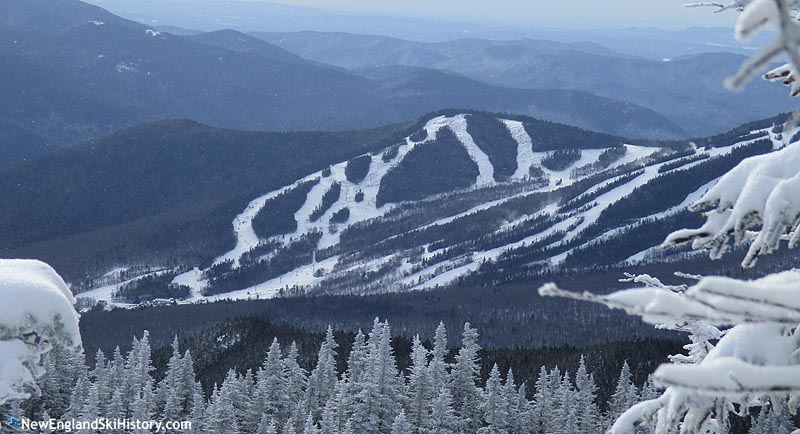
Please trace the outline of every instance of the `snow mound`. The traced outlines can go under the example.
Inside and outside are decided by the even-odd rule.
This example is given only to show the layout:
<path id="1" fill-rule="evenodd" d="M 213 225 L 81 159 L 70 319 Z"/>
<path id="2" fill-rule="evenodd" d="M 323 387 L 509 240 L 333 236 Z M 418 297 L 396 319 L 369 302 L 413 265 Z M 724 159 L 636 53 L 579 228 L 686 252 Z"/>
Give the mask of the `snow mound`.
<path id="1" fill-rule="evenodd" d="M 63 279 L 47 264 L 34 260 L 4 259 L 0 261 L 0 340 L 33 332 L 44 338 L 62 338 L 72 346 L 80 346 L 80 335 L 78 329 L 78 316 L 73 307 L 75 299 Z"/>
<path id="2" fill-rule="evenodd" d="M 73 306 L 75 300 L 71 292 L 61 277 L 47 264 L 35 260 L 1 259 L 0 264 L 0 404 L 12 399 L 21 399 L 29 396 L 31 391 L 38 390 L 33 379 L 42 373 L 38 363 L 41 355 L 50 350 L 52 344 L 59 344 L 75 351 L 81 350 L 81 339 L 78 326 L 79 316 Z"/>

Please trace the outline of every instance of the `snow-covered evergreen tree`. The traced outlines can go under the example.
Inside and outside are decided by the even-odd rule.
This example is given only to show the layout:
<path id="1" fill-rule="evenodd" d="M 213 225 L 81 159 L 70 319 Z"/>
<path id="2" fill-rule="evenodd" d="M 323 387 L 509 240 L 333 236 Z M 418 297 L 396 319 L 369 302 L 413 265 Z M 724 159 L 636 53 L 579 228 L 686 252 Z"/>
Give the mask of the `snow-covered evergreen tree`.
<path id="1" fill-rule="evenodd" d="M 624 412 L 629 408 L 640 402 L 640 397 L 638 389 L 633 382 L 631 371 L 627 361 L 625 361 L 619 375 L 615 390 L 612 395 L 609 404 L 607 419 L 612 423 Z"/>
<path id="2" fill-rule="evenodd" d="M 324 408 L 327 401 L 334 394 L 338 378 L 336 368 L 336 349 L 338 345 L 334 340 L 332 327 L 328 327 L 325 339 L 321 346 L 318 356 L 317 363 L 308 380 L 306 399 L 307 410 L 316 418 L 321 417 L 321 413 Z"/>
<path id="3" fill-rule="evenodd" d="M 255 432 L 257 434 L 277 434 L 277 427 L 273 418 L 266 414 L 263 414 Z"/>
<path id="4" fill-rule="evenodd" d="M 283 376 L 285 380 L 284 393 L 287 398 L 285 408 L 286 416 L 299 420 L 306 411 L 305 399 L 308 382 L 308 372 L 299 365 L 299 352 L 296 343 L 292 342 L 286 355 L 283 361 Z"/>
<path id="5" fill-rule="evenodd" d="M 788 409 L 784 403 L 781 403 L 778 409 L 772 409 L 771 405 L 764 405 L 760 410 L 758 416 L 754 418 L 751 428 L 747 434 L 790 434 L 795 430 Z"/>
<path id="6" fill-rule="evenodd" d="M 82 406 L 79 415 L 79 420 L 86 421 L 93 421 L 100 417 L 101 414 L 100 409 L 99 382 L 96 381 L 90 385 Z M 82 432 L 84 433 L 91 433 L 95 431 L 89 429 Z"/>
<path id="7" fill-rule="evenodd" d="M 243 429 L 250 430 L 255 428 L 262 419 L 263 414 L 267 414 L 279 421 L 285 421 L 289 416 L 290 398 L 286 391 L 287 379 L 281 349 L 277 339 L 274 339 L 269 348 L 265 361 L 256 374 L 256 381 L 252 397 L 249 403 L 249 408 L 245 410 Z"/>
<path id="8" fill-rule="evenodd" d="M 314 421 L 314 417 L 310 414 L 309 414 L 306 419 L 302 433 L 303 434 L 318 434 L 319 432 L 316 425 Z"/>
<path id="9" fill-rule="evenodd" d="M 553 410 L 554 393 L 551 387 L 549 374 L 545 366 L 541 366 L 535 385 L 534 401 L 531 410 L 531 415 L 529 419 L 531 423 L 533 432 L 537 434 L 546 434 L 547 427 L 547 421 Z"/>
<path id="10" fill-rule="evenodd" d="M 445 360 L 448 352 L 446 328 L 443 322 L 440 322 L 435 331 L 433 346 L 431 353 L 431 359 L 429 363 L 429 375 L 431 383 L 436 391 L 442 386 L 446 386 L 449 380 L 447 375 L 448 365 Z"/>
<path id="11" fill-rule="evenodd" d="M 513 371 L 509 369 L 504 380 L 498 365 L 494 366 L 484 387 L 479 386 L 477 332 L 468 325 L 455 363 L 446 367 L 445 376 L 437 391 L 431 381 L 430 354 L 418 337 L 413 340 L 411 362 L 406 377 L 399 371 L 391 343 L 391 329 L 388 323 L 376 320 L 367 340 L 356 337 L 356 347 L 363 342 L 364 362 L 358 385 L 350 381 L 350 366 L 337 381 L 318 418 L 305 408 L 312 375 L 299 366 L 297 345 L 291 345 L 285 358 L 278 343 L 274 339 L 256 375 L 251 369 L 241 375 L 231 368 L 218 388 L 215 384 L 206 402 L 201 385 L 196 379 L 190 353 L 180 354 L 178 342 L 173 339 L 172 352 L 161 380 L 154 385 L 147 332 L 141 339 L 134 338 L 133 347 L 125 358 L 118 349 L 109 363 L 101 353 L 96 355 L 95 367 L 90 371 L 84 363 L 70 371 L 79 373 L 63 418 L 84 420 L 98 417 L 143 419 L 174 417 L 192 422 L 191 434 L 212 432 L 227 434 L 247 433 L 352 434 L 405 432 L 415 434 L 506 433 L 533 434 L 584 434 L 603 424 L 597 411 L 594 381 L 582 359 L 574 383 L 557 366 L 549 372 L 542 366 L 533 403 L 527 399 L 525 384 L 516 387 Z M 120 384 L 105 401 L 100 392 L 104 384 Z M 457 390 L 467 404 L 455 409 L 453 394 Z M 629 369 L 624 366 L 621 385 L 630 385 Z M 39 410 L 29 409 L 30 414 L 48 414 L 46 407 Z M 477 429 L 468 428 L 477 410 Z M 124 397 L 123 392 L 137 390 L 132 396 Z M 330 345 L 322 344 L 323 353 L 329 352 Z M 53 382 L 43 375 L 41 381 Z"/>
<path id="12" fill-rule="evenodd" d="M 423 428 L 430 425 L 429 420 L 430 407 L 434 394 L 434 390 L 438 390 L 445 386 L 444 381 L 446 377 L 446 370 L 440 378 L 441 382 L 435 389 L 431 376 L 431 371 L 428 365 L 428 351 L 421 343 L 418 335 L 413 338 L 407 402 L 408 404 L 408 420 L 415 432 L 419 432 Z"/>
<path id="13" fill-rule="evenodd" d="M 395 419 L 400 412 L 405 391 L 403 380 L 397 369 L 393 350 L 390 345 L 391 335 L 388 323 L 382 323 L 376 319 L 369 337 L 367 371 L 358 397 L 353 416 L 354 425 L 362 432 L 366 434 L 377 433 L 385 433 L 389 431 Z"/>
<path id="14" fill-rule="evenodd" d="M 490 373 L 483 395 L 483 399 L 480 407 L 483 414 L 484 426 L 477 431 L 480 434 L 498 434 L 508 432 L 508 421 L 507 404 L 498 366 L 495 364 Z"/>
<path id="15" fill-rule="evenodd" d="M 157 391 L 157 396 L 159 400 L 159 406 L 161 409 L 161 419 L 166 421 L 173 420 L 177 420 L 184 412 L 183 403 L 183 396 L 187 393 L 183 389 L 183 366 L 179 348 L 178 338 L 175 335 L 172 345 L 172 355 L 167 364 L 167 368 L 164 379 L 159 383 Z"/>
<path id="16" fill-rule="evenodd" d="M 431 412 L 430 424 L 424 432 L 432 434 L 452 434 L 460 432 L 463 422 L 456 414 L 453 408 L 453 403 L 452 396 L 448 388 L 442 387 L 433 402 Z"/>
<path id="17" fill-rule="evenodd" d="M 400 412 L 393 422 L 391 430 L 391 434 L 411 434 L 413 431 L 411 426 L 407 420 L 403 409 Z"/>
<path id="18" fill-rule="evenodd" d="M 597 386 L 592 375 L 588 371 L 583 355 L 580 360 L 579 367 L 575 375 L 575 386 L 574 405 L 577 410 L 576 419 L 576 423 L 577 427 L 576 434 L 593 434 L 601 431 L 601 427 L 598 423 L 600 420 L 600 411 L 596 401 L 597 399 Z"/>
<path id="19" fill-rule="evenodd" d="M 480 405 L 481 397 L 477 385 L 480 372 L 478 353 L 480 349 L 477 330 L 471 327 L 469 323 L 465 323 L 461 345 L 451 372 L 451 387 L 453 399 L 453 405 L 456 412 L 463 419 L 461 428 L 469 432 L 477 431 L 481 426 L 481 416 Z"/>

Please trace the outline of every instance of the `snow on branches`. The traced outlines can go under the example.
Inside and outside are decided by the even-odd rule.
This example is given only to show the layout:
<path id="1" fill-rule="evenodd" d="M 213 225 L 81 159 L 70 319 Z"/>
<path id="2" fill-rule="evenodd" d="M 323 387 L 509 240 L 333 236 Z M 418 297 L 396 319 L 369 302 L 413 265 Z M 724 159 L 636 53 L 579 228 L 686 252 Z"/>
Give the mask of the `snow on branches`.
<path id="1" fill-rule="evenodd" d="M 764 46 L 755 56 L 744 63 L 737 74 L 727 80 L 726 85 L 732 89 L 740 89 L 757 74 L 782 55 L 786 55 L 790 61 L 782 70 L 788 74 L 792 71 L 800 71 L 800 55 L 798 51 L 800 40 L 800 26 L 797 22 L 795 15 L 798 9 L 798 0 L 752 0 L 750 1 L 736 1 L 740 5 L 737 9 L 741 10 L 735 29 L 735 33 L 738 40 L 744 42 L 750 41 L 760 32 L 766 28 L 771 27 L 778 30 L 778 34 L 773 41 Z M 773 78 L 778 70 L 773 70 L 770 74 Z"/>
<path id="2" fill-rule="evenodd" d="M 58 344 L 76 351 L 80 350 L 81 342 L 78 326 L 78 315 L 73 307 L 75 301 L 71 292 L 59 275 L 49 266 L 43 262 L 32 260 L 0 260 L 0 404 L 13 400 L 24 399 L 39 391 L 34 380 L 43 372 L 39 365 L 40 357 L 49 351 L 52 344 Z"/>
<path id="3" fill-rule="evenodd" d="M 800 239 L 800 162 L 800 144 L 795 143 L 773 153 L 748 158 L 722 177 L 712 188 L 690 207 L 691 210 L 712 209 L 705 213 L 706 221 L 701 228 L 676 231 L 667 238 L 662 246 L 673 246 L 690 240 L 694 249 L 708 249 L 712 258 L 719 258 L 724 252 L 732 235 L 737 242 L 745 240 L 749 230 L 760 226 L 761 230 L 751 245 L 742 266 L 752 267 L 759 256 L 770 253 L 778 248 L 781 240 L 788 237 L 790 248 L 795 247 Z"/>
<path id="4" fill-rule="evenodd" d="M 671 433 L 680 427 L 680 433 L 719 432 L 710 430 L 725 426 L 730 413 L 737 407 L 743 414 L 751 407 L 761 407 L 766 400 L 776 403 L 790 399 L 792 409 L 796 409 L 800 400 L 800 308 L 800 271 L 787 271 L 751 281 L 743 281 L 722 277 L 705 277 L 684 290 L 679 286 L 668 286 L 649 276 L 628 276 L 623 281 L 643 283 L 645 287 L 617 291 L 607 295 L 565 292 L 551 283 L 539 289 L 542 296 L 560 296 L 596 302 L 640 316 L 646 321 L 666 328 L 689 332 L 691 343 L 685 346 L 690 354 L 673 356 L 671 364 L 662 365 L 652 375 L 657 386 L 667 388 L 660 397 L 637 404 L 622 414 L 608 432 L 615 434 L 634 433 L 639 425 L 651 423 L 656 427 L 655 434 Z"/>

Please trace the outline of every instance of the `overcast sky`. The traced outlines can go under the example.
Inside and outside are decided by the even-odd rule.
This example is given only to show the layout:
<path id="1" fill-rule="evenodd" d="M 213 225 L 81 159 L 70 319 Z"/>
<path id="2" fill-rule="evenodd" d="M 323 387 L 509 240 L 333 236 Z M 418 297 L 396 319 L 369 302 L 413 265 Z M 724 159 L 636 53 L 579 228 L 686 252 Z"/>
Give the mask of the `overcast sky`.
<path id="1" fill-rule="evenodd" d="M 286 4 L 312 6 L 321 8 L 381 14 L 436 18 L 454 20 L 519 24 L 528 24 L 558 28 L 595 27 L 654 27 L 678 29 L 694 26 L 731 26 L 735 19 L 736 12 L 716 14 L 710 9 L 687 9 L 682 6 L 690 0 L 271 0 Z"/>
<path id="2" fill-rule="evenodd" d="M 83 0 L 118 10 L 137 10 L 143 14 L 150 10 L 154 14 L 168 5 L 195 9 L 200 5 L 225 1 L 258 2 L 278 3 L 362 14 L 427 18 L 432 20 L 494 25 L 535 26 L 541 29 L 570 29 L 637 27 L 652 27 L 668 29 L 682 29 L 695 26 L 707 27 L 718 26 L 732 27 L 738 13 L 732 11 L 718 14 L 707 8 L 684 8 L 684 4 L 693 0 Z"/>

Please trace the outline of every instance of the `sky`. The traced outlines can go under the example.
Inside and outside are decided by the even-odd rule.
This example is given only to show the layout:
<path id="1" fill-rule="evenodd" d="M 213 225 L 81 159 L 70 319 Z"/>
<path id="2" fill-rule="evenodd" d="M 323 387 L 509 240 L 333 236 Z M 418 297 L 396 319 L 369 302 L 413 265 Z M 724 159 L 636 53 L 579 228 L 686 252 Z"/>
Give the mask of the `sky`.
<path id="1" fill-rule="evenodd" d="M 433 18 L 444 18 L 479 23 L 509 24 L 522 25 L 530 24 L 555 28 L 654 27 L 670 29 L 681 29 L 693 26 L 731 26 L 736 19 L 736 11 L 716 15 L 712 9 L 686 8 L 682 6 L 690 0 L 270 0 L 279 3 L 355 12 Z"/>
<path id="2" fill-rule="evenodd" d="M 706 27 L 724 26 L 732 27 L 738 13 L 731 11 L 715 15 L 710 8 L 684 8 L 684 4 L 690 0 L 232 0 L 251 3 L 279 3 L 295 6 L 303 6 L 366 15 L 424 18 L 439 21 L 459 22 L 497 26 L 505 25 L 569 30 L 632 27 L 650 27 L 677 30 L 695 26 Z M 141 14 L 166 7 L 184 7 L 188 10 L 207 4 L 224 4 L 219 0 L 83 0 L 89 2 L 119 10 L 136 10 Z"/>

